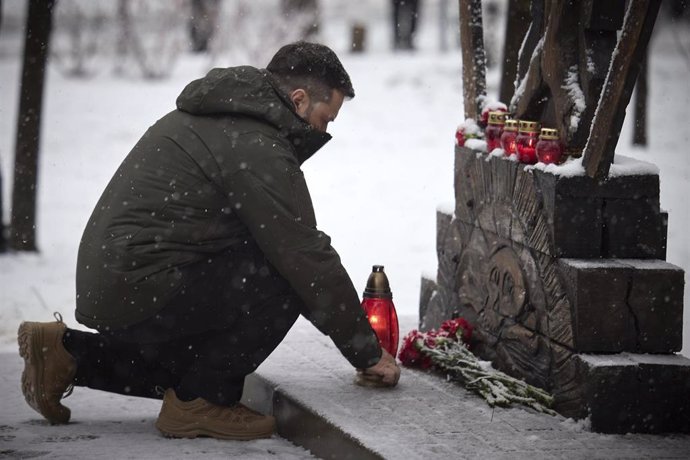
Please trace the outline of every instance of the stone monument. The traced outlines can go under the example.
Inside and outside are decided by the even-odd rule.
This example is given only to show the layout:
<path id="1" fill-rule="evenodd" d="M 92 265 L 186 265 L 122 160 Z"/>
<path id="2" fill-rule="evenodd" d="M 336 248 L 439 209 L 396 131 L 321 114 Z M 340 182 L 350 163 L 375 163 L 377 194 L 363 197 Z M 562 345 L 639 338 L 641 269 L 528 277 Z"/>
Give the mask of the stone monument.
<path id="1" fill-rule="evenodd" d="M 553 393 L 557 412 L 576 419 L 588 418 L 594 431 L 613 433 L 638 432 L 690 432 L 690 360 L 676 354 L 682 345 L 684 270 L 666 262 L 667 214 L 659 208 L 659 176 L 654 168 L 637 168 L 612 174 L 614 151 L 636 74 L 636 56 L 647 46 L 660 1 L 631 1 L 625 14 L 622 2 L 535 0 L 544 15 L 534 18 L 544 31 L 534 48 L 523 47 L 531 56 L 528 69 L 522 69 L 522 93 L 516 92 L 510 107 L 517 115 L 557 124 L 574 157 L 583 155 L 580 174 L 565 168 L 533 168 L 499 155 L 459 146 L 455 149 L 455 204 L 453 212 L 437 211 L 437 280 L 422 279 L 420 306 L 420 329 L 436 328 L 447 318 L 462 316 L 476 326 L 473 351 L 504 371 Z M 602 63 L 602 52 L 622 71 L 586 74 L 564 58 L 559 76 L 567 79 L 567 68 L 580 76 L 587 105 L 573 129 L 567 128 L 576 106 L 567 103 L 569 93 L 551 94 L 545 100 L 534 95 L 556 85 L 552 72 L 543 69 L 559 64 L 540 57 L 552 54 L 550 41 L 568 42 L 569 34 L 576 34 L 581 55 Z M 466 38 L 481 32 L 481 9 L 477 0 L 461 0 L 461 35 L 473 48 L 463 50 L 464 78 L 480 76 L 465 91 L 465 118 L 478 118 L 484 96 L 481 40 Z M 597 39 L 610 41 L 612 26 L 623 28 L 615 45 L 596 47 L 597 40 L 586 38 L 591 25 L 607 30 Z M 569 27 L 563 27 L 564 18 L 576 13 L 587 20 L 568 20 Z M 595 7 L 604 3 L 622 10 Z M 520 97 L 538 101 L 530 104 Z"/>

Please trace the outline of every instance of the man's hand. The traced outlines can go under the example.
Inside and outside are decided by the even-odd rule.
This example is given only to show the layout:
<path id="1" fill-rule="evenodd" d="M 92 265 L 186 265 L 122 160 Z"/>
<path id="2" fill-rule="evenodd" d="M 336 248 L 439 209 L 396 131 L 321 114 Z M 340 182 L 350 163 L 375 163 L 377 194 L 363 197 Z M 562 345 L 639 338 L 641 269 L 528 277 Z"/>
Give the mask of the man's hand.
<path id="1" fill-rule="evenodd" d="M 358 370 L 358 383 L 365 386 L 395 386 L 400 378 L 400 369 L 394 357 L 385 350 L 382 350 L 382 355 L 380 361 L 375 365 L 363 370 Z"/>

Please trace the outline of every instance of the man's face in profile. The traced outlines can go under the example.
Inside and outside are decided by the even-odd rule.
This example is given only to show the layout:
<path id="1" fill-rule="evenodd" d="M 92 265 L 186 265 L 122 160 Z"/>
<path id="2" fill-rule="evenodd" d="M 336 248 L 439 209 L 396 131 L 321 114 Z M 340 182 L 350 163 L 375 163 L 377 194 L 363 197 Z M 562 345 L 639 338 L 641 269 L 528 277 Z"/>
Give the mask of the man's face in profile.
<path id="1" fill-rule="evenodd" d="M 326 132 L 329 123 L 335 120 L 344 101 L 344 94 L 338 90 L 332 89 L 329 99 L 321 100 L 315 97 L 311 97 L 305 90 L 297 89 L 291 95 L 297 113 L 315 129 L 322 132 Z"/>

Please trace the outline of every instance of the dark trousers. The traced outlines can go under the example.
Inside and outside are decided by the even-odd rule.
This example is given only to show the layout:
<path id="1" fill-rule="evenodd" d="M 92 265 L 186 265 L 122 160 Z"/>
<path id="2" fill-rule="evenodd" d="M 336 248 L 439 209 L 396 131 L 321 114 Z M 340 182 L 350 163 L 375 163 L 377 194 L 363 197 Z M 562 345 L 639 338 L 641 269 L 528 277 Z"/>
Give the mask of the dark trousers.
<path id="1" fill-rule="evenodd" d="M 139 323 L 121 329 L 106 329 L 91 333 L 69 329 L 62 340 L 66 348 L 75 358 L 78 366 L 75 385 L 128 395 L 162 399 L 161 389 L 173 388 L 180 399 L 189 400 L 199 397 L 218 405 L 231 406 L 241 398 L 245 376 L 251 373 L 264 361 L 283 339 L 302 311 L 302 304 L 289 285 L 265 259 L 257 248 L 239 253 L 230 253 L 212 258 L 201 267 L 187 267 L 185 286 L 172 301 L 155 315 Z"/>

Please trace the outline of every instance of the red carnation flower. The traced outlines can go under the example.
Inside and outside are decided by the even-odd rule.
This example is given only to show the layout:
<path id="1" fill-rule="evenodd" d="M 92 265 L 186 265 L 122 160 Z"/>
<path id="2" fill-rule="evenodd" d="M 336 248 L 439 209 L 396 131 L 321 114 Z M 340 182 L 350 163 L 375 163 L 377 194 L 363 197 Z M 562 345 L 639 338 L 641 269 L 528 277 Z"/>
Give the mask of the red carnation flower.
<path id="1" fill-rule="evenodd" d="M 462 318 L 457 318 L 455 319 L 447 320 L 442 323 L 440 330 L 446 332 L 449 337 L 456 338 L 460 338 L 462 342 L 469 345 L 471 338 L 473 329 L 469 322 Z M 457 333 L 460 329 L 460 334 Z"/>
<path id="2" fill-rule="evenodd" d="M 419 367 L 423 369 L 429 369 L 432 365 L 431 359 L 427 356 L 422 354 L 419 349 L 418 342 L 423 342 L 425 338 L 423 334 L 416 330 L 413 330 L 404 338 L 401 350 L 398 356 L 403 365 L 410 367 Z"/>

